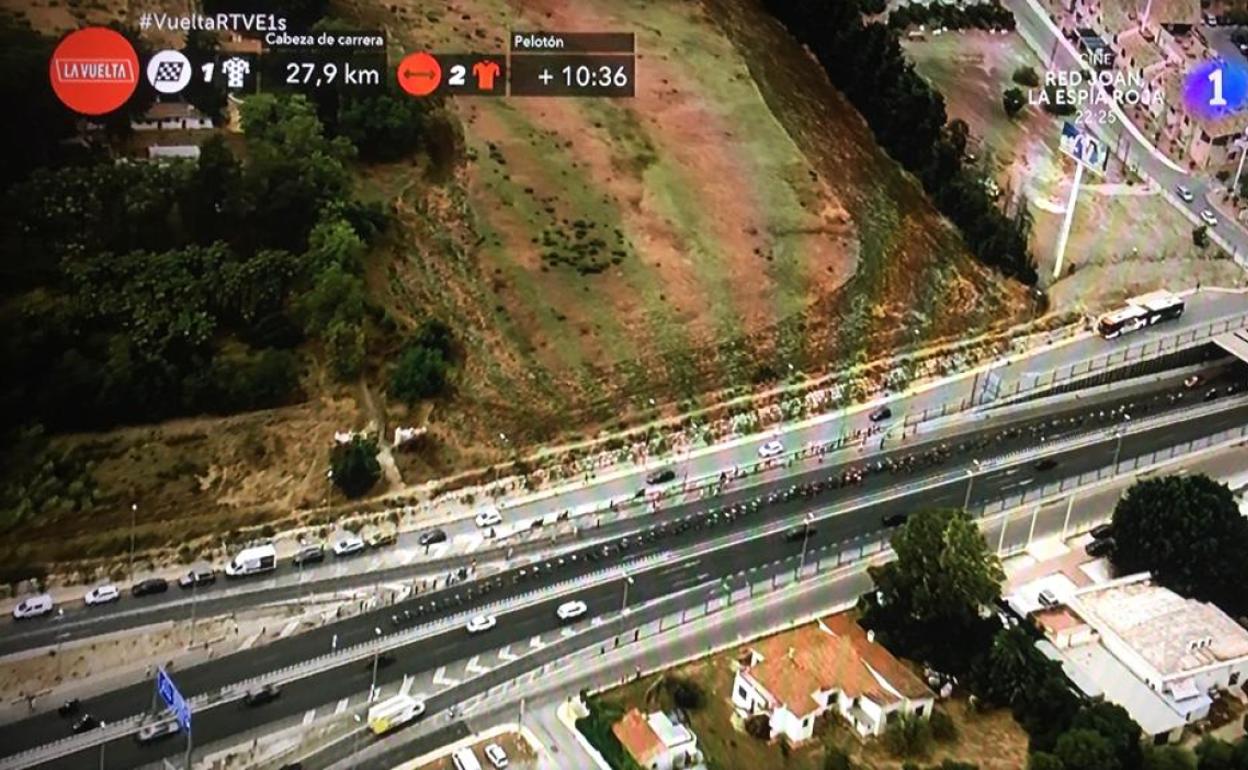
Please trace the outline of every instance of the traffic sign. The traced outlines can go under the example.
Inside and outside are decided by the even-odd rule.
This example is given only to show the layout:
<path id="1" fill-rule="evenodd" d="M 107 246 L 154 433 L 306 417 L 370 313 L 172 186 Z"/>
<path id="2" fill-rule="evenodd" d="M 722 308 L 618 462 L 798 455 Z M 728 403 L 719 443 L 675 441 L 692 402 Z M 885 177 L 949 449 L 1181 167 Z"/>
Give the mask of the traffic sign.
<path id="1" fill-rule="evenodd" d="M 396 72 L 399 85 L 404 91 L 414 96 L 426 96 L 436 90 L 441 80 L 442 73 L 441 66 L 437 59 L 428 53 L 420 52 L 410 54 L 403 58 L 399 64 Z"/>
<path id="2" fill-rule="evenodd" d="M 51 58 L 49 72 L 53 91 L 66 106 L 79 113 L 89 115 L 102 115 L 113 111 L 122 106 L 134 92 L 138 83 L 138 57 L 132 44 L 120 33 L 105 27 L 90 27 L 70 33 L 58 44 Z"/>
<path id="3" fill-rule="evenodd" d="M 191 711 L 190 707 L 176 687 L 172 680 L 163 668 L 158 668 L 157 673 L 156 685 L 157 693 L 175 715 L 183 730 L 189 735 L 191 728 Z"/>

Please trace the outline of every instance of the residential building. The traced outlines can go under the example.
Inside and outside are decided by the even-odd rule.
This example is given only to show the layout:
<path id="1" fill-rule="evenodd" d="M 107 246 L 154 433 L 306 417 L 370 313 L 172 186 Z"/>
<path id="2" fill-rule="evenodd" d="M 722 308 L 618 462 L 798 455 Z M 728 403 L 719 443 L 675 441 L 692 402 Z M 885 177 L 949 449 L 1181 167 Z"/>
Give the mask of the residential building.
<path id="1" fill-rule="evenodd" d="M 142 117 L 131 121 L 131 127 L 136 131 L 211 130 L 214 126 L 213 120 L 188 103 L 180 102 L 158 102 L 152 105 Z"/>
<path id="2" fill-rule="evenodd" d="M 1160 743 L 1178 740 L 1187 725 L 1207 717 L 1215 691 L 1242 685 L 1248 677 L 1248 632 L 1214 605 L 1189 599 L 1152 583 L 1149 575 L 1145 573 L 1077 589 L 1063 598 L 1064 606 L 1041 609 L 1030 615 L 1049 640 L 1040 650 L 1061 663 L 1074 683 L 1089 697 L 1102 697 L 1124 707 L 1151 738 Z"/>
<path id="3" fill-rule="evenodd" d="M 637 708 L 628 711 L 621 720 L 612 726 L 612 731 L 625 749 L 639 765 L 647 770 L 678 770 L 682 768 L 702 768 L 703 757 L 697 746 L 696 737 L 689 728 L 662 712 L 654 712 L 644 716 Z"/>
<path id="4" fill-rule="evenodd" d="M 882 735 L 892 715 L 904 713 L 927 719 L 934 706 L 935 695 L 924 682 L 858 625 L 855 613 L 845 612 L 761 641 L 749 650 L 736 672 L 731 699 L 738 716 L 743 719 L 758 714 L 768 714 L 772 738 L 782 737 L 794 745 L 812 737 L 815 720 L 827 711 L 835 712 L 863 736 Z"/>

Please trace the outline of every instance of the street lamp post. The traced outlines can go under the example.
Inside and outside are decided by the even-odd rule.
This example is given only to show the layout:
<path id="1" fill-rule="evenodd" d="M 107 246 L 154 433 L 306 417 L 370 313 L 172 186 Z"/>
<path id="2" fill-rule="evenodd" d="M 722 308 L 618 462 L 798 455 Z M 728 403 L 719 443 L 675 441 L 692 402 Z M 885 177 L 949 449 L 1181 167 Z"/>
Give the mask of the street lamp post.
<path id="1" fill-rule="evenodd" d="M 372 702 L 375 696 L 379 659 L 380 647 L 379 643 L 375 643 L 374 657 L 372 669 L 372 681 L 370 685 L 370 690 L 368 698 L 368 702 Z M 380 627 L 374 627 L 375 639 L 379 640 L 382 634 Z"/>
<path id="2" fill-rule="evenodd" d="M 969 512 L 969 509 L 975 474 L 979 467 L 979 461 L 973 459 L 972 462 L 975 467 L 966 469 L 968 480 L 962 508 L 964 512 Z"/>
<path id="3" fill-rule="evenodd" d="M 628 573 L 624 573 L 624 578 L 623 595 L 621 609 L 621 614 L 628 614 L 628 600 L 629 586 L 635 581 Z"/>
<path id="4" fill-rule="evenodd" d="M 796 579 L 800 580 L 804 566 L 809 538 L 810 530 L 810 525 L 813 520 L 813 513 L 807 513 L 803 521 L 803 534 L 802 547 L 799 559 L 799 565 Z"/>
<path id="5" fill-rule="evenodd" d="M 1117 475 L 1119 464 L 1122 444 L 1123 434 L 1121 430 L 1116 431 L 1116 440 L 1113 467 L 1113 473 Z"/>
<path id="6" fill-rule="evenodd" d="M 129 579 L 132 584 L 134 581 L 134 564 L 135 542 L 135 532 L 137 524 L 137 503 L 132 503 L 131 507 L 132 515 L 130 533 L 129 561 L 128 565 Z"/>
<path id="7" fill-rule="evenodd" d="M 103 741 L 100 745 L 99 770 L 105 770 L 105 750 L 107 745 L 107 741 Z M 107 727 L 107 722 L 100 720 L 99 729 L 102 730 Z"/>

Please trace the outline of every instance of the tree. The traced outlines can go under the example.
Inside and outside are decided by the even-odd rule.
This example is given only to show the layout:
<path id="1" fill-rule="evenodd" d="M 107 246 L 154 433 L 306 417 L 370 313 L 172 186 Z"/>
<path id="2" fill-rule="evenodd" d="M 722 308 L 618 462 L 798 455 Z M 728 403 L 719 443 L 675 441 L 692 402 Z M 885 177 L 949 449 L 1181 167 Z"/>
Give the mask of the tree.
<path id="1" fill-rule="evenodd" d="M 1010 118 L 1014 118 L 1022 109 L 1026 103 L 1026 98 L 1022 90 L 1016 87 L 1012 87 L 1005 90 L 1003 96 L 1003 105 L 1006 113 Z"/>
<path id="2" fill-rule="evenodd" d="M 826 753 L 823 761 L 822 770 L 854 770 L 854 765 L 849 754 L 845 750 L 838 746 L 834 745 L 828 745 L 826 749 Z"/>
<path id="3" fill-rule="evenodd" d="M 1062 734 L 1057 740 L 1054 753 L 1061 761 L 1066 770 L 1123 770 L 1110 741 L 1093 729 L 1072 729 Z"/>
<path id="4" fill-rule="evenodd" d="M 1025 65 L 1016 68 L 1012 75 L 1012 81 L 1020 85 L 1034 88 L 1040 86 L 1040 80 L 1039 76 L 1034 68 L 1030 66 Z"/>
<path id="5" fill-rule="evenodd" d="M 1240 740 L 1244 747 L 1242 762 L 1237 762 L 1234 745 L 1218 738 L 1206 735 L 1195 747 L 1195 754 L 1198 760 L 1199 770 L 1248 770 L 1248 740 Z"/>
<path id="6" fill-rule="evenodd" d="M 1116 704 L 1105 702 L 1097 702 L 1085 706 L 1078 711 L 1072 722 L 1072 728 L 1094 730 L 1107 739 L 1113 749 L 1120 765 L 1125 770 L 1132 770 L 1139 767 L 1142 760 L 1141 753 L 1141 730 L 1125 709 Z"/>
<path id="7" fill-rule="evenodd" d="M 1123 574 L 1150 570 L 1160 583 L 1182 595 L 1218 603 L 1234 615 L 1242 614 L 1245 603 L 1242 588 L 1248 575 L 1242 556 L 1248 549 L 1248 521 L 1240 515 L 1237 504 L 1229 488 L 1203 475 L 1171 476 L 1145 480 L 1133 485 L 1115 507 L 1113 521 L 1116 545 L 1112 558 L 1116 568 Z"/>
<path id="8" fill-rule="evenodd" d="M 1051 753 L 1043 752 L 1033 752 L 1029 755 L 1028 770 L 1064 770 L 1064 766 L 1060 758 Z"/>
<path id="9" fill-rule="evenodd" d="M 934 709 L 931 714 L 929 720 L 933 738 L 938 741 L 945 742 L 949 742 L 956 741 L 958 737 L 958 730 L 956 725 L 953 720 L 944 709 Z"/>
<path id="10" fill-rule="evenodd" d="M 764 713 L 758 713 L 747 717 L 744 724 L 746 732 L 753 737 L 760 740 L 770 740 L 771 732 L 769 716 Z"/>
<path id="11" fill-rule="evenodd" d="M 1192 233 L 1193 244 L 1199 248 L 1207 248 L 1210 244 L 1210 240 L 1207 226 L 1202 225 L 1197 227 L 1193 228 Z"/>
<path id="12" fill-rule="evenodd" d="M 392 374 L 389 389 L 392 396 L 408 404 L 442 394 L 446 390 L 448 364 L 440 352 L 418 345 L 409 345 L 403 352 Z"/>
<path id="13" fill-rule="evenodd" d="M 429 117 L 429 103 L 425 100 L 406 98 L 392 82 L 390 88 L 365 93 L 353 89 L 344 93 L 338 106 L 337 132 L 351 141 L 357 149 L 361 158 L 370 161 L 393 161 L 407 156 L 418 148 L 426 131 Z"/>
<path id="14" fill-rule="evenodd" d="M 336 264 L 330 264 L 317 274 L 310 289 L 295 302 L 296 312 L 307 334 L 321 334 L 335 321 L 358 327 L 363 320 L 367 303 L 363 281 Z"/>
<path id="15" fill-rule="evenodd" d="M 1149 745 L 1142 750 L 1142 770 L 1197 770 L 1197 759 L 1190 749 L 1173 745 L 1157 746 Z"/>
<path id="16" fill-rule="evenodd" d="M 963 673 L 970 662 L 968 651 L 987 650 L 996 623 L 980 616 L 981 609 L 997 600 L 1003 575 L 998 559 L 990 552 L 977 526 L 962 510 L 946 509 L 918 512 L 893 536 L 891 543 L 897 557 L 892 563 L 870 569 L 877 590 L 863 598 L 864 623 L 875 630 L 903 654 L 922 659 L 943 670 Z"/>
<path id="17" fill-rule="evenodd" d="M 330 323 L 325 332 L 325 343 L 331 367 L 336 378 L 341 381 L 349 381 L 358 376 L 362 370 L 364 361 L 366 344 L 364 327 L 337 319 Z"/>
<path id="18" fill-rule="evenodd" d="M 331 469 L 333 473 L 333 483 L 349 498 L 357 498 L 365 494 L 374 486 L 381 476 L 381 467 L 377 458 L 378 446 L 375 438 L 356 435 L 349 442 L 336 444 L 331 454 Z"/>
<path id="19" fill-rule="evenodd" d="M 909 757 L 925 755 L 930 749 L 932 741 L 931 729 L 928 721 L 909 713 L 898 713 L 889 719 L 883 738 L 885 746 L 896 757 Z"/>

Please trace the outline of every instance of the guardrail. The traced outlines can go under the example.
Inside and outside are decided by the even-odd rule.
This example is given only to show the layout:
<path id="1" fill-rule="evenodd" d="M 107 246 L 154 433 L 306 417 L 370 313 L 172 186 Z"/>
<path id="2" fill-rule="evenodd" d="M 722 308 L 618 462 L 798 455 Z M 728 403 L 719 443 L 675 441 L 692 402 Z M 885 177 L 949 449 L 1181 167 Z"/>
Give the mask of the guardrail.
<path id="1" fill-rule="evenodd" d="M 390 649 L 406 646 L 464 623 L 470 617 L 505 608 L 513 611 L 534 600 L 545 601 L 598 582 L 620 578 L 622 574 L 672 559 L 671 551 L 663 551 L 527 592 L 463 611 L 412 629 L 391 634 L 222 687 L 218 692 L 201 694 L 190 699 L 193 710 L 209 708 L 241 698 L 247 690 L 265 683 L 284 683 L 355 662 Z M 979 469 L 1008 467 L 1059 451 L 1067 451 L 1175 423 L 1173 415 L 1158 415 L 1047 445 L 1041 449 L 1019 450 L 986 460 Z M 70 737 L 0 760 L 0 770 L 27 767 L 22 763 L 38 755 L 41 763 L 76 752 L 135 730 L 144 717 L 137 715 L 84 735 Z M 846 504 L 822 507 L 810 512 L 816 521 L 967 479 L 966 468 L 958 468 L 893 487 Z M 1116 475 L 1116 468 L 1103 468 L 1074 477 L 1069 477 L 996 501 L 995 508 L 987 505 L 977 507 L 981 516 L 987 516 L 992 510 L 1001 511 Z M 717 550 L 747 538 L 759 538 L 785 531 L 808 513 L 773 521 L 760 527 L 708 540 L 681 554 L 682 559 Z M 1171 458 L 1237 437 L 1248 436 L 1248 425 L 1151 453 L 1148 463 L 1137 457 L 1128 458 L 1131 470 L 1153 462 L 1162 455 Z M 1248 404 L 1247 396 L 1201 404 L 1183 415 L 1186 421 Z M 839 553 L 837 565 L 844 562 Z"/>

